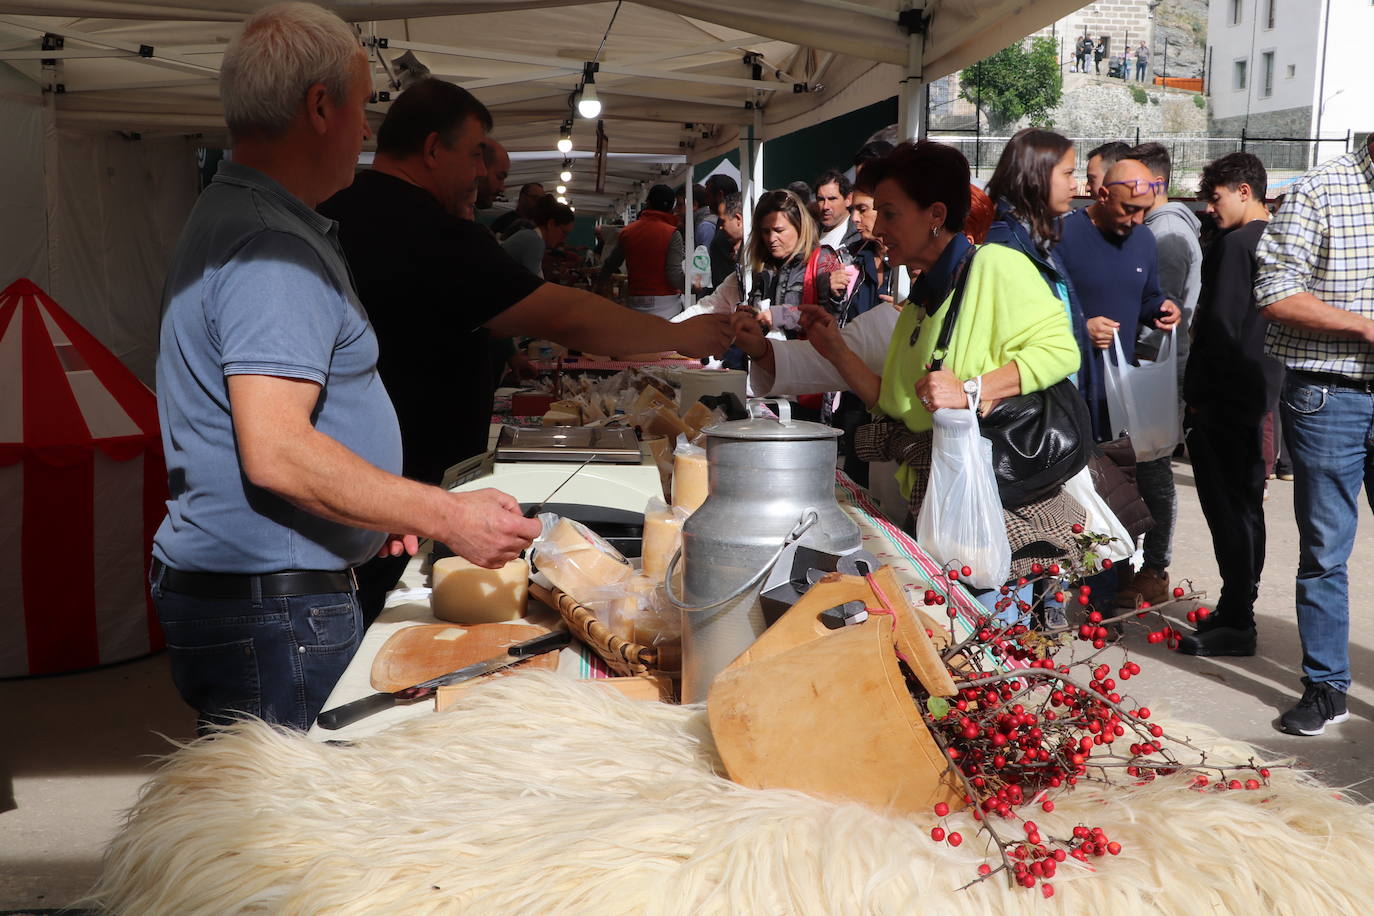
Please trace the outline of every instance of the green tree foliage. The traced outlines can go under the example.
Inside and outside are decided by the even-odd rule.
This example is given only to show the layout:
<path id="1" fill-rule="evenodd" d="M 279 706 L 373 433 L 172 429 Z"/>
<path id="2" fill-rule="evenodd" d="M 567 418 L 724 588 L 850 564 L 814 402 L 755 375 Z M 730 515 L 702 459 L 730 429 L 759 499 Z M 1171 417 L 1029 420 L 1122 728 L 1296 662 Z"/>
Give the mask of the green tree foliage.
<path id="1" fill-rule="evenodd" d="M 1055 43 L 1047 37 L 1037 37 L 1027 45 L 1019 42 L 1008 47 L 962 71 L 960 78 L 961 95 L 982 109 L 992 129 L 1000 129 L 1027 117 L 1032 125 L 1039 127 L 1052 127 L 1051 110 L 1058 105 L 1062 97 L 1062 79 Z"/>

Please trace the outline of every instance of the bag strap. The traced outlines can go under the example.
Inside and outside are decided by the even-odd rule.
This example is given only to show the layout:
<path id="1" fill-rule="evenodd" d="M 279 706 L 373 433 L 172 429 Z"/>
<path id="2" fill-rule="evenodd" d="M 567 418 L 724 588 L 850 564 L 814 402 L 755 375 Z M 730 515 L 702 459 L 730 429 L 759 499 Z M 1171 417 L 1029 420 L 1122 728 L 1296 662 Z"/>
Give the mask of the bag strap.
<path id="1" fill-rule="evenodd" d="M 950 305 L 932 354 L 931 371 L 939 371 L 942 367 L 960 309 L 973 258 L 977 251 L 977 247 L 972 245 L 956 267 L 956 279 Z"/>

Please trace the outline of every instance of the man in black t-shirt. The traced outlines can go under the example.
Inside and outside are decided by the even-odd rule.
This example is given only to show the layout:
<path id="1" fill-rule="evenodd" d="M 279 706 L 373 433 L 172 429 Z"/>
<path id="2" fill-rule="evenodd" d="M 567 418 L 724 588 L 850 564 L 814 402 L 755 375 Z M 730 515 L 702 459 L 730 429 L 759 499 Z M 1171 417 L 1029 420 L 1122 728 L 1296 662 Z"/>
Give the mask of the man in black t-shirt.
<path id="1" fill-rule="evenodd" d="M 546 337 L 573 348 L 613 354 L 673 350 L 695 357 L 723 353 L 729 340 L 728 316 L 705 315 L 677 324 L 626 309 L 589 292 L 543 282 L 510 258 L 487 230 L 461 217 L 484 167 L 483 150 L 492 121 L 488 110 L 466 90 L 439 79 L 425 79 L 408 88 L 393 104 L 378 132 L 374 166 L 318 208 L 322 214 L 339 222 L 339 238 L 349 262 L 357 291 L 379 340 L 378 372 L 395 406 L 401 428 L 405 476 L 438 484 L 446 467 L 485 450 L 494 391 L 489 335 Z M 385 582 L 367 596 L 376 608 L 405 565 L 401 563 L 374 581 Z"/>
<path id="2" fill-rule="evenodd" d="M 1282 372 L 1281 364 L 1263 352 L 1267 323 L 1255 305 L 1256 248 L 1270 217 L 1264 203 L 1268 174 L 1255 155 L 1238 151 L 1212 162 L 1202 172 L 1200 195 L 1222 231 L 1203 259 L 1201 292 L 1194 322 L 1195 337 L 1184 380 L 1185 434 L 1199 501 L 1211 531 L 1222 588 L 1213 614 L 1180 643 L 1182 653 L 1203 656 L 1251 656 L 1255 653 L 1257 637 L 1253 610 L 1265 556 L 1266 532 L 1263 509 L 1265 470 L 1262 442 L 1265 416 L 1276 404 Z"/>

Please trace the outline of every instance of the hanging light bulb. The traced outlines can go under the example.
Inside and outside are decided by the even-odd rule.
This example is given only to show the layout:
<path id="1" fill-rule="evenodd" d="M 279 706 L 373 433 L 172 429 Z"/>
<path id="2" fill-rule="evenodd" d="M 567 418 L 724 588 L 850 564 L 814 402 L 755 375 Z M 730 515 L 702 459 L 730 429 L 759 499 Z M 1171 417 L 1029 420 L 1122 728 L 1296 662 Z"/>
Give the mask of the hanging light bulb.
<path id="1" fill-rule="evenodd" d="M 567 193 L 567 189 L 566 185 L 560 184 L 556 187 L 556 193 L 562 195 Z"/>
<path id="2" fill-rule="evenodd" d="M 556 201 L 561 204 L 567 204 L 567 198 L 561 195 L 556 197 Z"/>
<path id="3" fill-rule="evenodd" d="M 571 165 L 571 161 L 565 159 L 563 163 L 562 170 L 559 174 L 559 180 L 565 183 L 570 182 L 572 178 Z"/>
<path id="4" fill-rule="evenodd" d="M 599 67 L 595 62 L 589 62 L 584 65 L 583 83 L 577 106 L 578 112 L 582 118 L 595 119 L 601 114 L 602 106 L 596 92 L 594 74 Z"/>
<path id="5" fill-rule="evenodd" d="M 571 151 L 573 146 L 571 136 L 571 122 L 564 121 L 560 131 L 560 135 L 556 145 L 559 152 L 566 153 Z"/>
<path id="6" fill-rule="evenodd" d="M 583 88 L 578 101 L 578 112 L 584 119 L 595 119 L 601 114 L 602 105 L 596 93 L 594 82 L 589 78 Z"/>

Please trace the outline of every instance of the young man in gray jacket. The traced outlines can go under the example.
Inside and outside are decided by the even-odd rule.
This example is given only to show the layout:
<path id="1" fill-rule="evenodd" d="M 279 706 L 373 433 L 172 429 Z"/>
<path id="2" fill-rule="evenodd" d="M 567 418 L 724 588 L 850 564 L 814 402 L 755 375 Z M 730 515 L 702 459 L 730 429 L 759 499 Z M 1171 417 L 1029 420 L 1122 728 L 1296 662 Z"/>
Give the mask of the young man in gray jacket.
<path id="1" fill-rule="evenodd" d="M 1189 349 L 1189 330 L 1200 292 L 1202 256 L 1199 240 L 1200 220 L 1185 204 L 1168 201 L 1171 166 L 1169 151 L 1159 143 L 1143 143 L 1131 149 L 1124 157 L 1142 162 L 1154 177 L 1153 200 L 1143 220 L 1156 238 L 1158 253 L 1158 282 L 1166 297 L 1179 305 L 1182 317 L 1173 334 L 1177 350 L 1180 393 Z M 1145 536 L 1143 564 L 1130 583 L 1123 583 L 1118 592 L 1118 605 L 1132 608 L 1141 602 L 1158 603 L 1169 598 L 1168 568 L 1177 511 L 1177 502 L 1170 455 L 1137 465 L 1137 484 L 1156 524 Z M 1164 340 L 1164 332 L 1149 327 L 1141 330 L 1135 350 L 1140 358 L 1155 359 Z"/>

